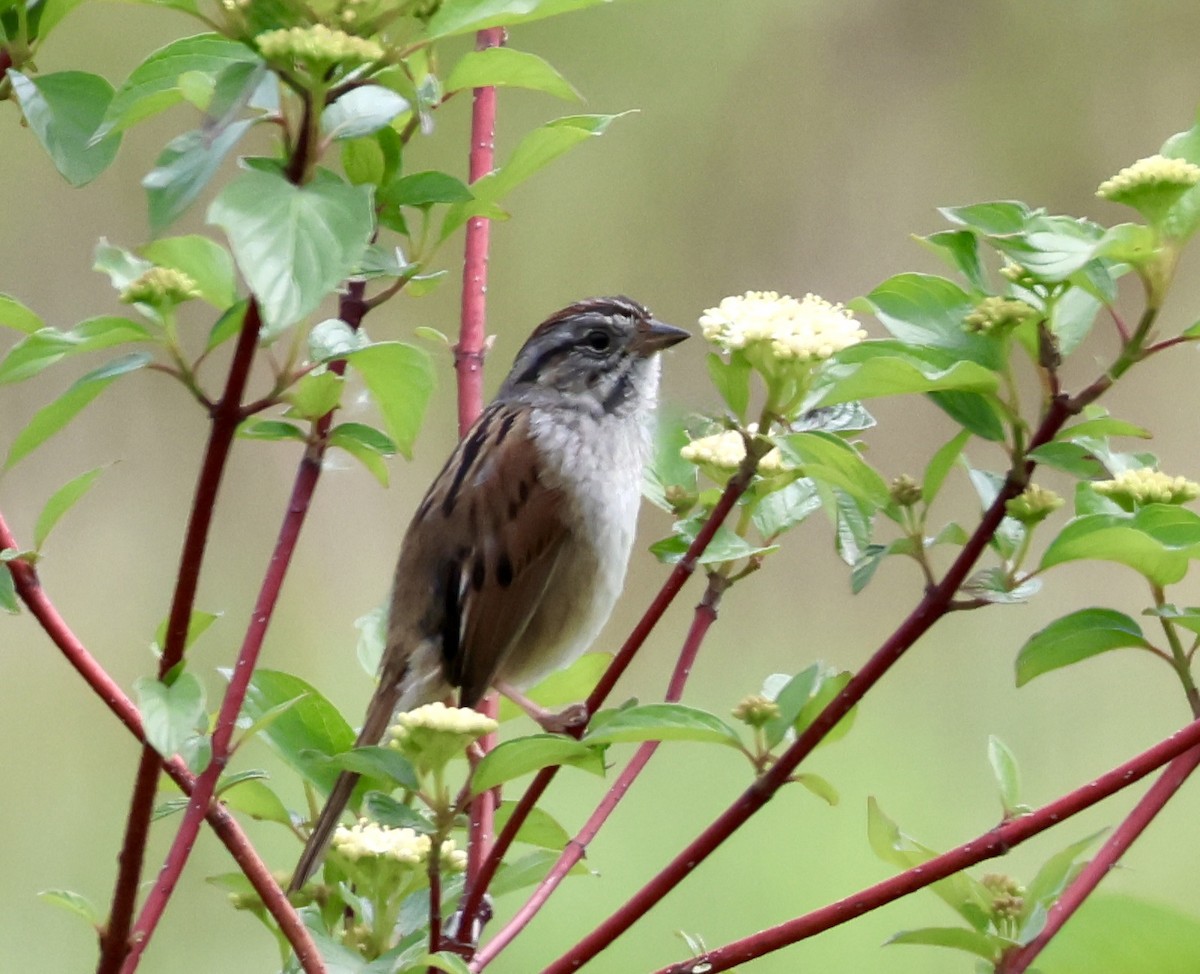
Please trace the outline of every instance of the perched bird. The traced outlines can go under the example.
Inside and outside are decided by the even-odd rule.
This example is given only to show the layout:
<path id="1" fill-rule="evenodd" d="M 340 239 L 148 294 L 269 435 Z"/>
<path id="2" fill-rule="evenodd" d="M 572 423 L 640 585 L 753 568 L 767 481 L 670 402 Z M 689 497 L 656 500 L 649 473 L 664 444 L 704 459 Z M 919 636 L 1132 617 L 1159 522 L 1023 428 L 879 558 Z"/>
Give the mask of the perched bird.
<path id="1" fill-rule="evenodd" d="M 656 353 L 689 337 L 686 331 L 658 321 L 639 303 L 621 296 L 587 299 L 558 311 L 537 327 L 523 346 L 498 393 L 463 438 L 419 505 L 402 543 L 391 596 L 388 632 L 379 679 L 355 746 L 379 743 L 396 713 L 447 697 L 457 687 L 461 706 L 473 707 L 493 686 L 523 705 L 546 729 L 561 729 L 578 716 L 570 712 L 558 718 L 536 707 L 519 692 L 582 655 L 606 621 L 622 588 L 634 534 L 661 367 Z M 318 864 L 359 776 L 343 771 L 313 827 L 288 889 L 300 888 Z"/>

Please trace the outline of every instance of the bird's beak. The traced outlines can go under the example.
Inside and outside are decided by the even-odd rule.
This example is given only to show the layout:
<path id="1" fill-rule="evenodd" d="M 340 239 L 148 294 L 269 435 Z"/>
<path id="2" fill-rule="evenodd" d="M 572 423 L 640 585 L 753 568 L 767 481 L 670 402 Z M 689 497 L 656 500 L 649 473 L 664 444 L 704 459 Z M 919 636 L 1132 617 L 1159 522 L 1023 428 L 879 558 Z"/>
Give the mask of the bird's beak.
<path id="1" fill-rule="evenodd" d="M 672 346 L 690 337 L 690 333 L 685 330 L 652 318 L 648 322 L 639 326 L 632 345 L 633 351 L 647 356 Z"/>

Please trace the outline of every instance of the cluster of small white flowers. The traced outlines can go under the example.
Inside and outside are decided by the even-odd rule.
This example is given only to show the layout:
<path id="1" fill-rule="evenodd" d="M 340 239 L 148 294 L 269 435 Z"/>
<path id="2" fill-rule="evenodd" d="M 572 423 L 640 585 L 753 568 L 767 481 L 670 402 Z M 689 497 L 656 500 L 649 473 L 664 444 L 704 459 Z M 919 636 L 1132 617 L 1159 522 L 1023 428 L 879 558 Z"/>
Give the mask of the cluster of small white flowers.
<path id="1" fill-rule="evenodd" d="M 470 708 L 449 707 L 439 701 L 419 707 L 413 710 L 397 715 L 393 733 L 421 728 L 430 730 L 476 737 L 493 732 L 498 728 L 498 723 L 493 719 Z"/>
<path id="2" fill-rule="evenodd" d="M 1187 188 L 1200 183 L 1200 167 L 1183 159 L 1169 158 L 1158 154 L 1138 160 L 1099 185 L 1096 196 L 1118 202 L 1126 201 L 1130 194 L 1145 188 L 1173 186 Z"/>
<path id="3" fill-rule="evenodd" d="M 681 448 L 680 454 L 682 458 L 699 466 L 706 466 L 725 471 L 734 471 L 738 469 L 746 455 L 744 439 L 738 431 L 729 430 L 694 440 Z M 759 473 L 769 473 L 778 472 L 784 469 L 783 461 L 778 449 L 773 447 L 760 461 L 758 467 Z"/>
<path id="4" fill-rule="evenodd" d="M 445 839 L 441 847 L 441 864 L 444 869 L 450 872 L 462 872 L 466 870 L 468 858 L 466 851 L 458 849 L 453 839 Z"/>
<path id="5" fill-rule="evenodd" d="M 362 818 L 352 827 L 338 826 L 332 840 L 333 848 L 346 858 L 356 861 L 365 857 L 390 858 L 402 863 L 413 865 L 419 864 L 427 859 L 431 846 L 430 836 L 416 833 L 412 828 L 391 828 Z"/>
<path id="6" fill-rule="evenodd" d="M 273 30 L 259 34 L 254 40 L 264 57 L 279 59 L 291 58 L 304 61 L 363 63 L 379 60 L 384 56 L 384 49 L 375 41 L 354 36 L 322 24 Z"/>
<path id="7" fill-rule="evenodd" d="M 805 362 L 824 360 L 838 351 L 865 339 L 866 333 L 850 313 L 840 304 L 833 304 L 814 294 L 808 294 L 801 300 L 772 291 L 750 291 L 742 295 L 725 297 L 716 308 L 707 309 L 699 320 L 705 339 L 727 351 L 742 349 L 754 343 L 767 343 L 773 357 L 781 360 Z"/>
<path id="8" fill-rule="evenodd" d="M 1181 504 L 1200 497 L 1200 484 L 1180 476 L 1174 477 L 1148 467 L 1123 471 L 1111 480 L 1094 482 L 1092 486 L 1097 493 L 1115 499 L 1126 499 L 1140 505 L 1154 503 Z"/>

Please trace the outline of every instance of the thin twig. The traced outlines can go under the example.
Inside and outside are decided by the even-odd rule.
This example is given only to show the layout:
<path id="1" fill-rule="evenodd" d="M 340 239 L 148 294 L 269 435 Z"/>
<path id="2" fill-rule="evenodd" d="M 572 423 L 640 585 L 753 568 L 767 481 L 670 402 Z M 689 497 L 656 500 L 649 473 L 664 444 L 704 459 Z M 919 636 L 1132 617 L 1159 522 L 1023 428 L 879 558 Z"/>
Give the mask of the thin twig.
<path id="1" fill-rule="evenodd" d="M 1175 734 L 1087 784 L 1030 813 L 1009 820 L 969 842 L 888 879 L 807 914 L 710 951 L 698 957 L 660 969 L 654 974 L 717 974 L 835 927 L 937 882 L 982 861 L 1005 855 L 1011 848 L 1115 794 L 1170 761 L 1171 765 L 1160 779 L 1168 777 L 1178 762 L 1200 759 L 1200 721 L 1195 721 Z M 1017 969 L 1003 968 L 1004 974 L 1017 974 Z"/>
<path id="2" fill-rule="evenodd" d="M 211 423 L 182 549 L 158 674 L 161 679 L 182 660 L 217 497 L 238 424 L 241 400 L 247 384 L 261 323 L 257 301 L 251 302 L 245 315 L 221 399 L 210 409 Z M 120 969 L 127 950 L 158 781 L 161 758 L 149 745 L 144 745 L 132 793 L 111 904 L 96 974 L 113 974 Z"/>
<path id="3" fill-rule="evenodd" d="M 43 588 L 34 566 L 18 559 L 7 563 L 18 595 L 42 628 L 69 663 L 139 742 L 145 743 L 143 725 L 136 705 L 88 651 L 82 642 L 66 623 Z M 295 950 L 302 969 L 308 974 L 324 974 L 324 967 L 314 942 L 297 914 L 235 820 L 219 802 L 211 802 L 207 811 L 208 822 L 248 879 Z M 177 757 L 164 762 L 164 769 L 186 795 L 192 792 L 196 780 Z M 0 548 L 20 548 L 0 514 Z"/>
<path id="4" fill-rule="evenodd" d="M 544 970 L 542 974 L 567 974 L 579 969 L 628 929 L 758 811 L 788 780 L 798 766 L 865 694 L 917 640 L 947 613 L 949 605 L 1006 513 L 1004 504 L 1023 490 L 1036 463 L 1027 460 L 1011 472 L 975 530 L 938 585 L 927 591 L 905 620 L 769 770 L 760 777 L 679 854 L 611 916 Z M 1030 450 L 1049 441 L 1073 414 L 1070 402 L 1061 397 L 1052 401 L 1043 420 L 1029 445 Z"/>
<path id="5" fill-rule="evenodd" d="M 1120 859 L 1200 764 L 1200 745 L 1174 758 L 1162 774 L 1106 841 L 1095 857 L 1087 864 L 1050 909 L 1043 929 L 1031 942 L 1005 956 L 997 968 L 997 974 L 1022 974 Z"/>

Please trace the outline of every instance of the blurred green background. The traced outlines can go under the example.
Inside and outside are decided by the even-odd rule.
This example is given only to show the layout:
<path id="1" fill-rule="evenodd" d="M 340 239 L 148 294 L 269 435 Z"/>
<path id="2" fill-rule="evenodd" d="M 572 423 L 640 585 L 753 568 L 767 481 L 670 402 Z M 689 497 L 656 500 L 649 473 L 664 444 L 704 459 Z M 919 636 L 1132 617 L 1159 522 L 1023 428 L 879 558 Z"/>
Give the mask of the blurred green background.
<path id="1" fill-rule="evenodd" d="M 1189 125 L 1200 100 L 1200 8 L 1191 0 L 991 1 L 642 0 L 517 29 L 510 43 L 548 57 L 586 94 L 588 112 L 640 109 L 524 186 L 510 201 L 515 218 L 494 228 L 489 314 L 497 339 L 488 381 L 493 389 L 525 334 L 544 314 L 583 294 L 627 292 L 683 326 L 726 294 L 762 288 L 848 300 L 897 271 L 941 269 L 908 235 L 941 229 L 934 206 L 1008 197 L 1113 223 L 1129 215 L 1093 197 L 1097 183 Z M 1041 805 L 1161 738 L 1188 718 L 1168 670 L 1135 653 L 1115 653 L 1015 690 L 1012 659 L 1026 635 L 1064 612 L 1104 600 L 1136 615 L 1146 598 L 1129 571 L 1088 567 L 1056 572 L 1033 604 L 952 617 L 925 638 L 868 700 L 851 735 L 811 761 L 842 793 L 833 809 L 798 788 L 785 792 L 589 970 L 612 974 L 645 971 L 686 956 L 679 928 L 717 944 L 821 905 L 890 874 L 865 843 L 868 795 L 924 843 L 944 849 L 989 828 L 1000 814 L 985 756 L 987 735 L 998 734 L 1022 759 L 1026 801 Z M 125 687 L 152 667 L 148 646 L 166 607 L 206 422 L 175 385 L 142 372 L 112 388 L 66 433 L 4 478 L 0 504 L 20 538 L 28 538 L 42 501 L 72 475 L 116 459 L 95 490 L 59 528 L 47 549 L 43 580 L 72 626 Z M 90 971 L 95 941 L 80 921 L 36 900 L 39 889 L 65 886 L 106 905 L 137 752 L 133 743 L 25 616 L 0 620 L 0 706 L 7 736 L 0 807 L 0 966 L 7 971 Z M 262 661 L 312 680 L 356 721 L 371 687 L 355 661 L 353 620 L 383 599 L 404 524 L 453 441 L 453 381 L 442 360 L 440 388 L 412 465 L 396 461 L 390 491 L 350 465 L 331 468 L 322 483 Z M 729 593 L 699 663 L 688 701 L 723 713 L 773 671 L 795 672 L 817 658 L 857 668 L 920 595 L 915 568 L 887 562 L 867 592 L 854 598 L 822 517 L 794 533 L 768 570 Z M 192 121 L 172 112 L 128 134 L 115 166 L 85 191 L 69 190 L 5 104 L 0 139 L 0 285 L 59 326 L 120 309 L 106 281 L 89 270 L 97 237 L 136 247 L 148 234 L 140 182 L 165 140 Z M 664 749 L 588 854 L 599 877 L 570 881 L 493 971 L 529 974 L 593 927 L 744 787 L 749 771 L 735 755 L 685 744 Z M 233 658 L 298 459 L 289 445 L 240 443 L 220 500 L 199 606 L 225 615 L 192 653 L 194 671 L 210 674 Z M 274 971 L 274 945 L 249 916 L 234 913 L 203 877 L 231 868 L 223 848 L 205 833 L 142 969 L 151 972 Z M 753 971 L 954 972 L 970 970 L 970 959 L 928 948 L 880 946 L 893 931 L 955 919 L 930 893 L 913 897 L 752 965 Z M 195 28 L 167 10 L 89 3 L 70 16 L 38 59 L 42 72 L 80 67 L 119 82 L 149 50 Z M 1165 470 L 1197 476 L 1191 350 L 1187 349 L 1137 368 L 1107 404 L 1118 416 L 1153 427 Z M 1141 894 L 1197 913 L 1195 824 L 1200 800 L 1187 788 L 1106 881 L 1106 889 Z M 869 458 L 888 476 L 918 472 L 951 427 L 926 402 L 879 403 Z M 618 697 L 659 695 L 701 585 L 691 583 L 619 688 Z M 373 338 L 406 338 L 418 324 L 453 330 L 458 292 L 456 247 L 445 250 L 451 281 L 430 299 L 396 301 L 368 320 Z M 1001 869 L 1028 879 L 1049 853 L 1119 819 L 1137 797 L 1126 793 L 976 873 Z M 673 351 L 666 364 L 666 399 L 687 408 L 711 406 L 699 340 Z M 465 173 L 465 98 L 439 112 L 439 146 L 418 147 L 407 165 Z M 6 440 L 77 373 L 64 367 L 0 397 L 0 435 Z M 570 110 L 534 94 L 503 92 L 500 101 L 500 158 L 533 125 Z M 639 545 L 626 597 L 601 642 L 611 648 L 640 614 L 664 572 Z M 605 784 L 564 774 L 547 805 L 569 828 L 583 822 Z M 1186 259 L 1162 327 L 1175 332 L 1200 316 L 1195 255 Z M 1066 370 L 1069 381 L 1089 378 L 1114 345 L 1104 325 Z M 276 826 L 251 827 L 272 865 L 290 869 L 298 846 Z M 666 516 L 648 508 L 641 524 L 646 544 L 667 530 Z M 947 511 L 969 518 L 974 505 L 960 476 Z M 258 744 L 239 765 L 276 767 Z M 172 831 L 155 830 L 149 877 Z M 973 444 L 976 465 L 999 465 L 999 456 Z M 1183 583 L 1174 600 L 1195 605 L 1195 583 Z M 178 231 L 203 227 L 199 204 Z"/>

